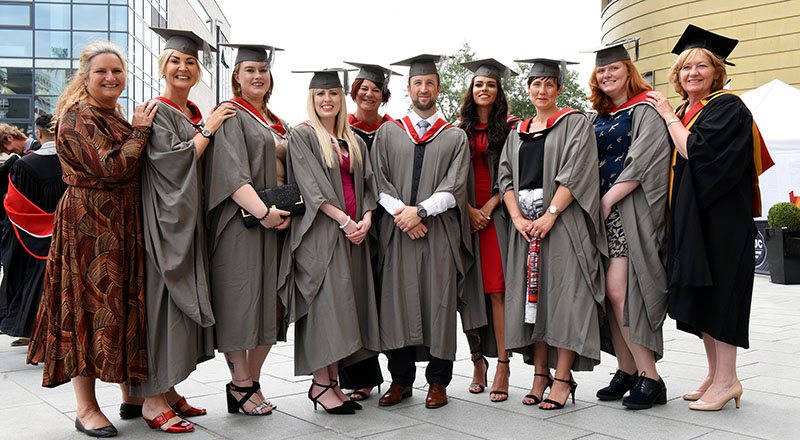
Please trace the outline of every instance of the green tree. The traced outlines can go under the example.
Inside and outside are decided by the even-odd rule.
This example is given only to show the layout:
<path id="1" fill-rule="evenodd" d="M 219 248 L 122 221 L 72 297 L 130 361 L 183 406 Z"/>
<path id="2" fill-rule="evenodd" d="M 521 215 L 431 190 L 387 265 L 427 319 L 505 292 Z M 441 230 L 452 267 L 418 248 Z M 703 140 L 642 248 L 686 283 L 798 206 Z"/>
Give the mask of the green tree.
<path id="1" fill-rule="evenodd" d="M 525 119 L 535 116 L 536 111 L 532 103 L 527 88 L 527 74 L 531 68 L 530 64 L 521 64 L 517 63 L 517 69 L 521 74 L 511 79 L 509 86 L 506 90 L 506 94 L 509 104 L 509 114 Z M 586 99 L 587 93 L 579 84 L 578 75 L 577 71 L 567 69 L 567 73 L 562 93 L 557 100 L 558 108 L 571 107 L 584 112 L 587 110 L 589 103 Z"/>
<path id="2" fill-rule="evenodd" d="M 455 54 L 447 57 L 440 62 L 438 68 L 442 89 L 437 101 L 437 110 L 446 121 L 453 122 L 460 117 L 461 102 L 464 94 L 467 90 L 472 76 L 472 72 L 462 67 L 461 63 L 471 61 L 475 58 L 475 54 L 468 42 L 465 41 Z M 535 108 L 531 102 L 527 89 L 527 75 L 531 65 L 517 63 L 516 71 L 521 74 L 512 78 L 504 86 L 509 106 L 509 114 L 525 119 L 535 116 Z M 585 112 L 589 104 L 585 98 L 588 94 L 579 84 L 578 75 L 576 71 L 568 69 L 562 94 L 558 98 L 557 102 L 558 108 L 571 107 Z M 408 111 L 413 111 L 411 105 Z"/>

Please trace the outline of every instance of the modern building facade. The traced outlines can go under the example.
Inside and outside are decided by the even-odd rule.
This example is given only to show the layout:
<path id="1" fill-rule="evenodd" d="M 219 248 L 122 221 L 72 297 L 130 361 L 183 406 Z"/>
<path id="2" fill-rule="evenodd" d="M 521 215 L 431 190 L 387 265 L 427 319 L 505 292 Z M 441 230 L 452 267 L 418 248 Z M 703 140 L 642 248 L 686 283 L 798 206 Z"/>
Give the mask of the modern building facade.
<path id="1" fill-rule="evenodd" d="M 83 49 L 89 43 L 100 40 L 111 40 L 127 53 L 129 71 L 126 89 L 119 101 L 130 115 L 135 105 L 159 95 L 163 83 L 158 72 L 157 59 L 165 42 L 148 28 L 153 26 L 190 29 L 214 45 L 219 42 L 227 42 L 230 34 L 230 26 L 215 0 L 20 0 L 8 1 L 0 0 L 0 122 L 11 123 L 30 133 L 36 113 L 41 110 L 53 113 L 59 96 L 70 76 L 78 66 L 78 60 Z M 229 96 L 230 69 L 224 59 L 225 54 L 210 53 L 200 53 L 204 79 L 193 90 L 190 97 L 206 113 L 219 99 Z"/>
<path id="2" fill-rule="evenodd" d="M 729 59 L 736 65 L 727 69 L 730 81 L 729 89 L 739 94 L 758 87 L 776 78 L 796 87 L 800 87 L 800 1 L 791 0 L 601 0 L 602 42 L 607 43 L 631 37 L 640 37 L 638 68 L 657 90 L 667 93 L 674 105 L 681 100 L 668 81 L 668 71 L 677 57 L 670 52 L 686 27 L 690 23 L 740 41 Z"/>

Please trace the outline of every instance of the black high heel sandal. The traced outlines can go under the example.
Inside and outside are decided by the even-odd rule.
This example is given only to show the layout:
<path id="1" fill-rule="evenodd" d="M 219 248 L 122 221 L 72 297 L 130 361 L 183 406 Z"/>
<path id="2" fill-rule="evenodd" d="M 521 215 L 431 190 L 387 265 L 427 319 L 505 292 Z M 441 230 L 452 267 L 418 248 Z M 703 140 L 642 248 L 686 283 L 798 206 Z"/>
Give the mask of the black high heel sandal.
<path id="1" fill-rule="evenodd" d="M 489 396 L 490 394 L 490 401 L 494 403 L 505 402 L 508 398 L 508 391 L 490 391 Z M 509 371 L 507 377 L 510 377 L 510 360 L 505 361 L 498 359 L 498 364 L 502 364 L 509 365 Z M 502 399 L 494 400 L 491 399 L 492 395 L 502 397 Z"/>
<path id="2" fill-rule="evenodd" d="M 233 382 L 229 382 L 226 386 L 226 397 L 228 414 L 236 414 L 241 410 L 243 414 L 254 416 L 263 416 L 272 414 L 272 407 L 267 402 L 263 402 L 255 407 L 249 412 L 244 409 L 244 405 L 248 402 L 251 397 L 257 393 L 258 387 L 254 384 L 248 387 L 242 387 L 234 385 Z M 243 396 L 239 399 L 232 395 L 231 392 L 243 393 Z M 266 412 L 260 412 L 266 409 L 271 409 Z"/>
<path id="3" fill-rule="evenodd" d="M 533 394 L 529 394 L 524 397 L 532 400 L 532 403 L 528 403 L 523 400 L 522 403 L 529 406 L 538 405 L 542 400 L 544 393 L 547 389 L 552 387 L 553 381 L 553 377 L 549 374 L 543 374 L 535 373 L 534 376 L 545 377 L 547 378 L 548 383 L 542 391 L 542 396 L 537 396 Z"/>
<path id="4" fill-rule="evenodd" d="M 485 363 L 484 382 L 488 384 L 488 369 L 489 365 L 488 361 L 481 351 L 471 351 L 471 359 L 474 365 L 481 360 Z M 485 391 L 485 386 L 478 383 L 472 383 L 468 389 L 470 393 L 475 394 L 479 394 Z M 477 391 L 473 391 L 473 387 L 478 387 Z M 480 355 L 476 359 L 475 355 Z"/>
<path id="5" fill-rule="evenodd" d="M 312 384 L 308 392 L 308 397 L 314 404 L 314 408 L 316 412 L 318 403 L 329 414 L 336 415 L 340 415 L 355 414 L 355 410 L 351 407 L 346 405 L 343 402 L 341 405 L 331 408 L 324 407 L 326 406 L 317 400 L 328 391 L 334 388 L 330 385 L 325 386 L 317 383 L 312 379 Z M 323 389 L 320 393 L 313 397 L 312 396 L 312 390 L 314 385 L 315 385 Z"/>
<path id="6" fill-rule="evenodd" d="M 348 397 L 349 400 L 343 402 L 343 404 L 353 409 L 354 410 L 360 410 L 364 408 L 357 402 Z M 330 380 L 330 385 L 332 389 L 335 389 L 338 385 L 338 381 L 336 380 Z"/>
<path id="7" fill-rule="evenodd" d="M 553 400 L 549 399 L 544 399 L 542 403 L 548 403 L 554 405 L 553 407 L 549 408 L 544 408 L 540 407 L 540 409 L 545 410 L 556 410 L 564 408 L 569 397 L 572 396 L 572 403 L 575 404 L 575 392 L 577 387 L 577 383 L 573 379 L 571 375 L 569 380 L 565 380 L 557 378 L 553 380 L 569 384 L 570 388 L 570 392 L 567 396 L 563 403 L 557 402 Z M 552 393 L 552 386 L 551 391 Z"/>
<path id="8" fill-rule="evenodd" d="M 256 392 L 260 391 L 261 389 L 260 382 L 258 381 L 253 381 L 253 386 L 256 390 Z M 278 406 L 274 404 L 270 401 L 265 399 L 264 402 L 274 410 L 276 410 Z"/>

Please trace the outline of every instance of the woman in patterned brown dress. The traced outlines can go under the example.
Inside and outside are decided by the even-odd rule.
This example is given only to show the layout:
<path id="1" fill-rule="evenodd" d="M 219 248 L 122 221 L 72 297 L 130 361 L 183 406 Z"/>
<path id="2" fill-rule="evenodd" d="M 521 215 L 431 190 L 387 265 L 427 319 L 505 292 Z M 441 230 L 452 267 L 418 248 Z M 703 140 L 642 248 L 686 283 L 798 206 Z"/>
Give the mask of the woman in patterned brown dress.
<path id="1" fill-rule="evenodd" d="M 121 51 L 111 43 L 96 43 L 87 47 L 81 55 L 79 69 L 61 97 L 56 112 L 57 149 L 67 190 L 56 209 L 52 242 L 48 258 L 43 293 L 29 349 L 28 363 L 44 362 L 43 387 L 53 387 L 72 381 L 77 401 L 76 428 L 90 436 L 103 437 L 115 435 L 117 431 L 100 410 L 94 394 L 95 380 L 130 384 L 147 378 L 140 185 L 141 154 L 148 140 L 156 107 L 154 103 L 136 106 L 130 125 L 122 116 L 117 100 L 125 87 L 127 72 Z"/>

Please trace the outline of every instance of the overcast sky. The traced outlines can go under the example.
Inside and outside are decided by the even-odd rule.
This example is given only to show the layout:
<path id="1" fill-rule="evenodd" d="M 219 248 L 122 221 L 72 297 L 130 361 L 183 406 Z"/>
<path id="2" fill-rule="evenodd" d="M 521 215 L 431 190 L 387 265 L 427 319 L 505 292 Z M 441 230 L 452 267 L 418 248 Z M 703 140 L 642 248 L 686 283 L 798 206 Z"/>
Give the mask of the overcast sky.
<path id="1" fill-rule="evenodd" d="M 600 44 L 600 2 L 595 0 L 519 1 L 435 1 L 419 2 L 344 0 L 301 0 L 287 1 L 217 0 L 232 27 L 231 42 L 268 44 L 286 49 L 277 54 L 273 68 L 275 87 L 269 108 L 293 125 L 307 119 L 305 104 L 310 74 L 291 74 L 290 70 L 307 70 L 328 67 L 345 67 L 343 60 L 385 65 L 422 53 L 453 54 L 467 41 L 479 58 L 494 58 L 511 66 L 514 59 L 537 57 L 564 58 L 582 63 L 573 67 L 579 71 L 581 84 L 586 89 L 595 56 L 578 52 Z M 404 91 L 408 78 L 404 77 L 395 77 L 390 84 L 393 97 L 381 111 L 396 117 L 404 116 L 408 107 Z M 355 104 L 348 98 L 348 112 L 354 112 Z M 397 72 L 407 75 L 407 67 L 396 67 Z"/>

